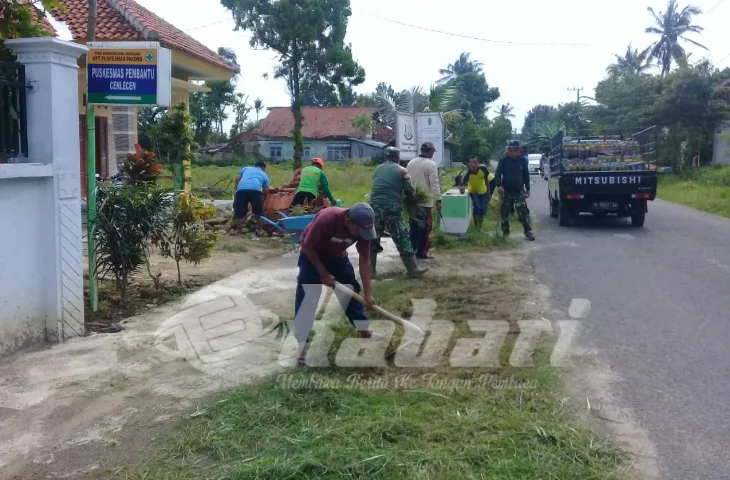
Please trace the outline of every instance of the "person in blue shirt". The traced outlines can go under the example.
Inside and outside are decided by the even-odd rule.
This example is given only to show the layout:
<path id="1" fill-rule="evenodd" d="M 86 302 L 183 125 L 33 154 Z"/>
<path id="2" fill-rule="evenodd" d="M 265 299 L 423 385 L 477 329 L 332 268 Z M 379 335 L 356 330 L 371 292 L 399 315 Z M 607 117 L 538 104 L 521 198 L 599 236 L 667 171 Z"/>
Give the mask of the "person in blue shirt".
<path id="1" fill-rule="evenodd" d="M 266 166 L 265 162 L 260 160 L 256 163 L 254 167 L 245 167 L 240 170 L 235 178 L 236 190 L 233 207 L 234 211 L 234 226 L 235 233 L 239 234 L 242 232 L 243 222 L 247 215 L 249 210 L 249 204 L 251 207 L 251 212 L 257 217 L 263 215 L 264 211 L 264 201 L 270 186 L 270 181 L 265 171 Z"/>

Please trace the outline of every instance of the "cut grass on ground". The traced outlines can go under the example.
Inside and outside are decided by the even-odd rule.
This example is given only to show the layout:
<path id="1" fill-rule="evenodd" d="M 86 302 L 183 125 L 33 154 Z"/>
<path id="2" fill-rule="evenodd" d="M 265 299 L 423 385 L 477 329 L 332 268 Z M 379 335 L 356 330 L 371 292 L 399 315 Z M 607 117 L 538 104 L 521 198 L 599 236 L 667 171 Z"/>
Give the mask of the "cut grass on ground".
<path id="1" fill-rule="evenodd" d="M 374 167 L 357 164 L 336 164 L 328 163 L 325 170 L 334 197 L 342 200 L 344 205 L 349 205 L 361 201 L 367 201 L 366 195 L 370 190 Z M 215 196 L 220 199 L 232 199 L 235 190 L 234 181 L 237 174 L 241 167 L 193 166 L 191 172 L 193 189 L 203 197 L 211 196 L 200 192 L 201 188 L 215 186 L 222 189 L 223 193 Z M 270 178 L 272 186 L 279 186 L 292 181 L 294 171 L 291 164 L 268 164 L 265 171 Z M 161 180 L 160 183 L 163 187 L 172 188 L 172 180 Z"/>
<path id="2" fill-rule="evenodd" d="M 687 170 L 681 175 L 667 175 L 661 176 L 657 194 L 661 199 L 691 207 L 703 211 L 730 218 L 730 167 L 704 167 L 696 170 Z"/>
<path id="3" fill-rule="evenodd" d="M 564 408 L 557 391 L 558 377 L 548 362 L 548 344 L 534 355 L 536 366 L 528 368 L 505 367 L 491 370 L 450 368 L 445 358 L 441 366 L 431 369 L 325 369 L 299 370 L 288 375 L 229 392 L 203 406 L 157 447 L 156 453 L 136 467 L 118 470 L 119 477 L 139 479 L 344 479 L 513 479 L 534 478 L 576 480 L 623 478 L 626 457 L 607 442 L 582 429 Z M 454 337 L 479 336 L 468 332 L 466 320 L 474 318 L 504 318 L 515 328 L 523 298 L 514 278 L 506 274 L 485 279 L 481 277 L 447 277 L 377 282 L 375 295 L 384 308 L 402 314 L 411 314 L 410 298 L 423 298 L 424 292 L 437 301 L 436 318 L 452 320 L 455 328 Z M 409 374 L 422 382 L 407 388 L 395 388 L 397 379 Z M 505 365 L 513 342 L 507 342 L 500 353 Z M 427 378 L 461 388 L 438 388 Z M 338 340 L 353 333 L 347 328 L 341 328 Z M 512 380 L 512 388 L 498 388 L 504 380 Z M 338 388 L 306 388 L 305 385 L 333 386 Z"/>

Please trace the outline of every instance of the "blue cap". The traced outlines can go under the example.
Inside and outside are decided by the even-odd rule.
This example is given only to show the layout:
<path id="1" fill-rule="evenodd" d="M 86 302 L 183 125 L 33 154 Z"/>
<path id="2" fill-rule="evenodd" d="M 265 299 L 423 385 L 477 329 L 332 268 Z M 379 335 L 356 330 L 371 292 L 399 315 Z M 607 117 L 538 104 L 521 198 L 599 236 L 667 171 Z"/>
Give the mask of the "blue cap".
<path id="1" fill-rule="evenodd" d="M 375 218 L 374 212 L 372 208 L 368 203 L 360 202 L 353 205 L 349 208 L 349 215 L 354 224 L 358 227 L 359 233 L 362 239 L 367 240 L 373 240 L 377 238 L 377 234 L 374 226 Z"/>

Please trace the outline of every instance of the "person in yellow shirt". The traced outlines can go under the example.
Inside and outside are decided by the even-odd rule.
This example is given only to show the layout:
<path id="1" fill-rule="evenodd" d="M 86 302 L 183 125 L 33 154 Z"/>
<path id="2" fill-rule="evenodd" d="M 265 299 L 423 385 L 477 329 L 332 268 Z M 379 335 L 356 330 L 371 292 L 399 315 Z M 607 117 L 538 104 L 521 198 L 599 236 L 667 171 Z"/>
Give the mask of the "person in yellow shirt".
<path id="1" fill-rule="evenodd" d="M 461 180 L 461 191 L 468 190 L 472 201 L 474 225 L 477 229 L 481 229 L 483 224 L 487 209 L 487 205 L 490 199 L 493 188 L 490 190 L 490 180 L 494 177 L 489 174 L 487 167 L 478 163 L 478 157 L 470 157 L 468 163 L 468 169 L 466 174 Z"/>

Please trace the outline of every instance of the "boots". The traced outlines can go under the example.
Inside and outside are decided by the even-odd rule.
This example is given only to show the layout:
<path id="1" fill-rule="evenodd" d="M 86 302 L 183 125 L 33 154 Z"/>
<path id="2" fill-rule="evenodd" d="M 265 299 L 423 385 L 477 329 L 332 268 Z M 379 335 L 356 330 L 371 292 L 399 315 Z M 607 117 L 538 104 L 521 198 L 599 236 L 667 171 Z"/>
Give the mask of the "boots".
<path id="1" fill-rule="evenodd" d="M 411 254 L 407 256 L 400 256 L 407 270 L 407 276 L 412 277 L 419 277 L 424 275 L 429 269 L 428 267 L 420 267 L 417 263 L 416 258 L 414 254 Z"/>
<path id="2" fill-rule="evenodd" d="M 377 253 L 371 251 L 369 260 L 370 264 L 370 270 L 371 278 L 376 278 Z"/>

